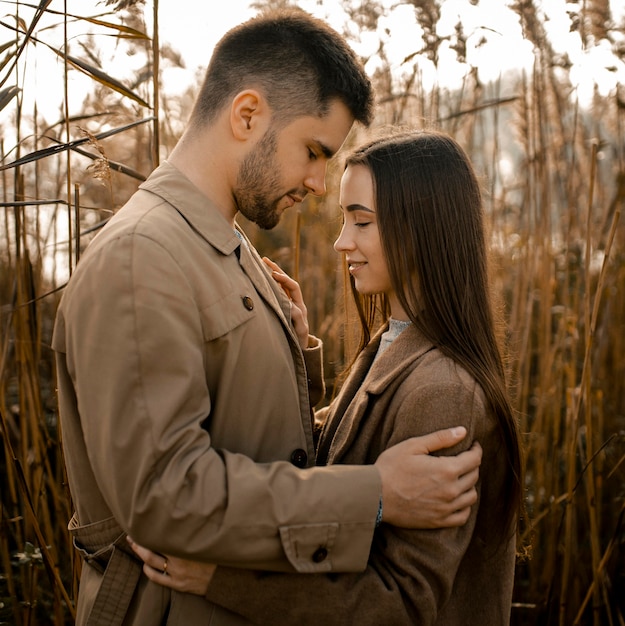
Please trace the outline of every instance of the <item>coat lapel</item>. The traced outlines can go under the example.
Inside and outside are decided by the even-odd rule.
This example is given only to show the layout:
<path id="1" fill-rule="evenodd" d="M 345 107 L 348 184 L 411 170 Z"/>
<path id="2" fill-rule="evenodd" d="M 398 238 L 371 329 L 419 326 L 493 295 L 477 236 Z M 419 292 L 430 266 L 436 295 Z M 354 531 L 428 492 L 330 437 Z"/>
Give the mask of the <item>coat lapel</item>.
<path id="1" fill-rule="evenodd" d="M 237 225 L 237 229 L 241 237 L 237 237 L 231 226 L 207 197 L 170 163 L 164 162 L 140 187 L 159 196 L 168 202 L 178 212 L 194 231 L 212 246 L 225 255 L 233 254 L 238 246 L 240 250 L 239 260 L 241 267 L 252 282 L 258 293 L 278 316 L 290 338 L 297 341 L 290 322 L 290 307 L 288 298 L 264 268 L 264 264 L 248 239 Z M 172 178 L 172 171 L 177 174 Z"/>
<path id="2" fill-rule="evenodd" d="M 291 336 L 295 335 L 292 327 L 290 313 L 290 303 L 288 298 L 278 283 L 275 282 L 265 267 L 264 263 L 247 238 L 240 230 L 243 240 L 240 246 L 240 254 L 239 259 L 241 267 L 253 284 L 257 292 L 276 313 Z"/>
<path id="3" fill-rule="evenodd" d="M 403 381 L 418 364 L 421 357 L 435 347 L 412 325 L 398 336 L 388 349 L 377 359 L 373 361 L 379 345 L 382 333 L 388 329 L 387 325 L 379 331 L 358 358 L 352 371 L 336 399 L 336 409 L 333 407 L 328 423 L 322 434 L 319 449 L 323 450 L 326 462 L 333 463 L 339 462 L 355 439 L 364 422 L 371 413 L 371 408 L 382 397 L 387 405 Z"/>
<path id="4" fill-rule="evenodd" d="M 379 344 L 381 333 L 378 333 L 359 355 L 341 389 L 332 404 L 320 437 L 317 453 L 317 465 L 328 465 L 328 459 L 333 440 L 341 424 L 343 417 L 347 415 L 350 404 L 361 387 L 375 357 Z"/>

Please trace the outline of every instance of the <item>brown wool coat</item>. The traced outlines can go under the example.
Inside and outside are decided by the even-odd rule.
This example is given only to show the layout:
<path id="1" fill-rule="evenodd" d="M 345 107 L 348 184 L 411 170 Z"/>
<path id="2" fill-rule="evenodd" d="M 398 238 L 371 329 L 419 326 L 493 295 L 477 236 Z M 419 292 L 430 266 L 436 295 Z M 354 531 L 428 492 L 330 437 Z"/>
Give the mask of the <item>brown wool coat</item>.
<path id="1" fill-rule="evenodd" d="M 53 339 L 58 373 L 59 408 L 66 465 L 76 513 L 69 526 L 84 561 L 77 606 L 79 626 L 241 624 L 242 619 L 202 598 L 176 593 L 149 582 L 127 546 L 126 533 L 154 551 L 219 563 L 290 572 L 359 571 L 366 567 L 381 487 L 378 471 L 373 467 L 299 468 L 315 464 L 308 382 L 318 398 L 321 387 L 320 346 L 301 352 L 290 323 L 289 303 L 254 250 L 241 244 L 231 227 L 211 203 L 174 167 L 164 162 L 94 240 L 81 259 L 60 302 Z M 328 556 L 318 563 L 312 556 L 323 545 Z"/>
<path id="2" fill-rule="evenodd" d="M 384 524 L 376 530 L 367 570 L 360 574 L 300 576 L 217 568 L 207 596 L 212 601 L 248 617 L 253 623 L 269 626 L 352 626 L 426 626 L 431 624 L 450 626 L 503 626 L 509 623 L 515 563 L 515 543 L 513 538 L 499 549 L 493 542 L 494 531 L 500 524 L 497 511 L 502 495 L 502 481 L 506 462 L 497 437 L 493 416 L 485 409 L 483 393 L 469 374 L 435 349 L 413 326 L 404 331 L 371 367 L 370 376 L 365 379 L 379 342 L 380 333 L 362 353 L 331 409 L 320 443 L 319 459 L 334 463 L 372 463 L 384 449 L 405 438 L 460 424 L 468 427 L 468 439 L 449 454 L 468 448 L 475 439 L 481 442 L 484 452 L 478 487 L 479 501 L 464 527 L 438 530 L 402 530 Z"/>

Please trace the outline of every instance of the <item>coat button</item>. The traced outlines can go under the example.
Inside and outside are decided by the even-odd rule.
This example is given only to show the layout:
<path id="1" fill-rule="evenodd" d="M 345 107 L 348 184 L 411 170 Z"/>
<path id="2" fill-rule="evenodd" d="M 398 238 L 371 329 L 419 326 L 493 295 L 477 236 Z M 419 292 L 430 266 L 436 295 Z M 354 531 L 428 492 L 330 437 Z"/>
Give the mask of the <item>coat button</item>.
<path id="1" fill-rule="evenodd" d="M 302 449 L 297 449 L 292 452 L 291 457 L 291 463 L 295 466 L 299 468 L 306 468 L 308 459 L 306 451 Z"/>
<path id="2" fill-rule="evenodd" d="M 243 296 L 242 299 L 243 304 L 246 309 L 250 311 L 254 309 L 254 304 L 252 298 L 249 296 Z"/>
<path id="3" fill-rule="evenodd" d="M 324 547 L 320 547 L 313 553 L 312 558 L 313 562 L 317 563 L 321 563 L 322 562 L 326 559 L 328 555 L 328 550 Z"/>

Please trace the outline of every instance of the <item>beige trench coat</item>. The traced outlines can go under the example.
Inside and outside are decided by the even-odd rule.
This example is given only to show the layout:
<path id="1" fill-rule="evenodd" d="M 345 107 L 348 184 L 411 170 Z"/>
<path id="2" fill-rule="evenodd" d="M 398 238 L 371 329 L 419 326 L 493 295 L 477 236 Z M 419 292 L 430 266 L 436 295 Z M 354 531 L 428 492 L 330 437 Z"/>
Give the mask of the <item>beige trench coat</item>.
<path id="1" fill-rule="evenodd" d="M 53 340 L 57 366 L 60 416 L 66 465 L 76 513 L 70 525 L 76 545 L 85 559 L 78 598 L 78 624 L 186 624 L 239 624 L 242 620 L 200 598 L 170 592 L 148 581 L 126 546 L 125 533 L 155 551 L 224 564 L 283 571 L 359 571 L 366 566 L 381 489 L 378 471 L 373 467 L 313 468 L 314 460 L 308 374 L 320 381 L 320 346 L 307 350 L 308 368 L 291 327 L 288 302 L 253 249 L 241 241 L 215 207 L 173 166 L 164 162 L 88 246 L 67 286 L 58 311 Z"/>
<path id="2" fill-rule="evenodd" d="M 479 500 L 464 527 L 438 530 L 402 530 L 383 524 L 376 531 L 368 566 L 364 573 L 340 575 L 328 574 L 305 576 L 250 572 L 218 567 L 207 594 L 211 600 L 251 618 L 255 624 L 267 626 L 345 626 L 351 624 L 362 626 L 505 626 L 509 624 L 515 566 L 515 538 L 499 548 L 493 541 L 494 530 L 500 525 L 498 514 L 506 465 L 493 416 L 484 406 L 484 394 L 471 376 L 436 349 L 413 327 L 407 328 L 371 366 L 379 344 L 380 332 L 362 353 L 331 408 L 319 446 L 318 460 L 333 463 L 372 463 L 384 449 L 408 437 L 460 424 L 467 427 L 469 435 L 458 448 L 445 451 L 448 455 L 469 447 L 474 439 L 480 441 L 484 450 L 478 486 Z"/>

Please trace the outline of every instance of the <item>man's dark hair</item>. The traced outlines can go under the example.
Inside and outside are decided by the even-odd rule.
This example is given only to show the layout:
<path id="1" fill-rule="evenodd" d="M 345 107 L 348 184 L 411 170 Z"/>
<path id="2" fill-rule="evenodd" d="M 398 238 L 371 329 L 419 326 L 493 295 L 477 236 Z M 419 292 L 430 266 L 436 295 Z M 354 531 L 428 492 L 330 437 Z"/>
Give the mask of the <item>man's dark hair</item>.
<path id="1" fill-rule="evenodd" d="M 342 36 L 324 22 L 299 9 L 294 8 L 265 12 L 235 27 L 225 34 L 215 47 L 191 118 L 194 125 L 202 125 L 213 119 L 226 103 L 240 91 L 247 88 L 258 88 L 267 99 L 276 119 L 283 123 L 301 115 L 325 115 L 332 101 L 338 99 L 347 107 L 355 119 L 367 127 L 372 122 L 374 103 L 372 87 L 361 63 Z"/>

